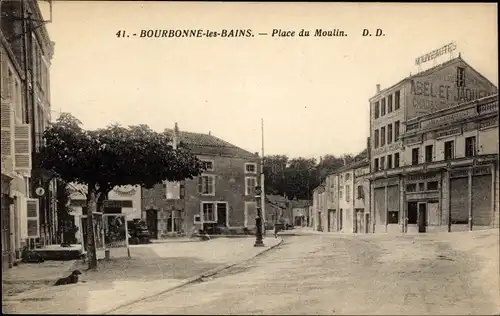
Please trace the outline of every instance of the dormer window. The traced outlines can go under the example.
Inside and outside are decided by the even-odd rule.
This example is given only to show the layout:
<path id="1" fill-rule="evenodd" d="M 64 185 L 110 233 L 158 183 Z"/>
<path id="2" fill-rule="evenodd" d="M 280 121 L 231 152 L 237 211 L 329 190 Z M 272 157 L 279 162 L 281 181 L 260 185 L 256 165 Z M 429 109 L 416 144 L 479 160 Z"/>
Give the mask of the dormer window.
<path id="1" fill-rule="evenodd" d="M 257 173 L 257 164 L 255 163 L 245 163 L 245 173 L 253 173 L 253 174 Z"/>

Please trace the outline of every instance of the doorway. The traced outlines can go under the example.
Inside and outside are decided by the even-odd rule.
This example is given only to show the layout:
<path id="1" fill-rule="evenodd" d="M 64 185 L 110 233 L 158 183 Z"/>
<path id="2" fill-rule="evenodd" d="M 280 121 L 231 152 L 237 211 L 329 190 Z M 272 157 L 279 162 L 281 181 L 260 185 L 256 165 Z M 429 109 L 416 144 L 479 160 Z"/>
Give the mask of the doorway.
<path id="1" fill-rule="evenodd" d="M 343 209 L 340 209 L 339 216 L 339 231 L 342 231 L 343 225 Z"/>
<path id="2" fill-rule="evenodd" d="M 370 214 L 366 213 L 365 216 L 365 233 L 369 233 L 370 219 Z"/>
<path id="3" fill-rule="evenodd" d="M 364 232 L 364 226 L 367 224 L 363 223 L 364 217 L 364 209 L 355 209 L 355 213 L 356 215 L 355 219 L 356 223 L 355 228 L 355 233 L 360 233 Z"/>
<path id="4" fill-rule="evenodd" d="M 418 232 L 420 233 L 424 233 L 426 232 L 427 218 L 427 205 L 424 201 L 424 203 L 418 203 Z"/>
<path id="5" fill-rule="evenodd" d="M 158 211 L 154 209 L 150 209 L 146 210 L 146 220 L 149 232 L 152 239 L 158 239 Z"/>
<path id="6" fill-rule="evenodd" d="M 408 202 L 408 206 L 407 210 L 408 214 L 407 213 L 408 220 L 407 224 L 417 224 L 418 210 L 417 212 L 418 207 L 417 202 Z"/>
<path id="7" fill-rule="evenodd" d="M 217 222 L 218 226 L 220 226 L 227 227 L 227 204 L 225 203 L 217 203 Z"/>
<path id="8" fill-rule="evenodd" d="M 336 210 L 329 210 L 328 219 L 328 231 L 331 232 L 335 232 L 336 230 L 336 224 L 335 226 L 336 220 Z"/>

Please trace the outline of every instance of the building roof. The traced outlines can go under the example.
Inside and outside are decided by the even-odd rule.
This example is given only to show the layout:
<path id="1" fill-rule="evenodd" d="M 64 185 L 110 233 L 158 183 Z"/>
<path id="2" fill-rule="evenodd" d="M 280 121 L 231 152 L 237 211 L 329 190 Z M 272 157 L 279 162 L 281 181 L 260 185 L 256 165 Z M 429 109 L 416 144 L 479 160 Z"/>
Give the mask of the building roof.
<path id="1" fill-rule="evenodd" d="M 356 161 L 341 167 L 337 169 L 333 172 L 327 175 L 328 176 L 333 175 L 350 170 L 357 169 L 370 166 L 369 165 L 369 159 L 367 158 L 363 158 L 363 159 Z"/>
<path id="2" fill-rule="evenodd" d="M 472 67 L 466 62 L 462 58 L 460 54 L 459 56 L 450 60 L 445 62 L 423 71 L 409 76 L 401 80 L 395 84 L 378 92 L 372 97 L 371 96 L 370 101 L 375 98 L 379 95 L 401 84 L 406 81 L 416 78 L 420 77 L 427 76 L 437 71 L 459 62 L 462 62 L 470 68 L 475 72 L 481 77 L 493 85 L 493 83 Z"/>
<path id="3" fill-rule="evenodd" d="M 209 134 L 179 131 L 178 137 L 181 144 L 183 144 L 197 154 L 216 155 L 225 155 L 239 157 L 258 158 L 258 154 L 252 153 L 214 136 Z M 174 129 L 165 129 L 165 133 L 170 137 L 174 136 Z"/>

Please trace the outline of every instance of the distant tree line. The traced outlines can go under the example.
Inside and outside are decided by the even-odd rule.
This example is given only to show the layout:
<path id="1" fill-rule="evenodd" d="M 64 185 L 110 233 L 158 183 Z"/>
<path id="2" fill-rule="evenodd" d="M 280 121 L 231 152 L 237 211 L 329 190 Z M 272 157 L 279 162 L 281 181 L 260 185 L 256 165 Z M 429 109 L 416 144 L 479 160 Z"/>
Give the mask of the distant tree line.
<path id="1" fill-rule="evenodd" d="M 312 190 L 325 180 L 327 176 L 346 164 L 361 160 L 367 157 L 366 149 L 357 155 L 347 154 L 342 156 L 328 155 L 321 157 L 319 162 L 314 158 L 306 158 L 300 157 L 291 159 L 285 155 L 272 155 L 264 157 L 265 190 L 266 194 L 286 195 L 289 199 L 312 199 Z"/>

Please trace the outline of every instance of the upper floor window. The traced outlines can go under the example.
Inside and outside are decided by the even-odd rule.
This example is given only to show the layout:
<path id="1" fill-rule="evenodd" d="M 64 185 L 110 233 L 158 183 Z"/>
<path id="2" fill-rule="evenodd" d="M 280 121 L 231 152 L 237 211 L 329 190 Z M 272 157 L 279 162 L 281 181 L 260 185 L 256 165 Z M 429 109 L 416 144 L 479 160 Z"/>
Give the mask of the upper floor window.
<path id="1" fill-rule="evenodd" d="M 375 158 L 374 161 L 374 171 L 378 171 L 379 169 L 379 158 Z"/>
<path id="2" fill-rule="evenodd" d="M 256 177 L 245 177 L 245 195 L 250 196 L 256 195 L 255 194 L 255 188 L 257 185 L 257 181 Z"/>
<path id="3" fill-rule="evenodd" d="M 203 175 L 198 178 L 198 192 L 203 195 L 215 195 L 215 176 L 213 175 Z"/>
<path id="4" fill-rule="evenodd" d="M 346 173 L 345 178 L 346 181 L 349 181 L 350 179 L 350 173 Z"/>
<path id="5" fill-rule="evenodd" d="M 400 130 L 400 121 L 396 121 L 395 123 L 394 121 L 394 141 L 398 141 L 399 140 Z"/>
<path id="6" fill-rule="evenodd" d="M 465 68 L 461 67 L 457 67 L 457 87 L 465 87 Z"/>
<path id="7" fill-rule="evenodd" d="M 393 99 L 392 94 L 387 97 L 387 112 L 390 113 L 393 111 Z"/>
<path id="8" fill-rule="evenodd" d="M 385 168 L 385 157 L 380 157 L 380 169 L 384 170 Z"/>
<path id="9" fill-rule="evenodd" d="M 379 146 L 379 131 L 378 129 L 374 131 L 374 148 L 378 148 Z"/>
<path id="10" fill-rule="evenodd" d="M 363 199 L 364 197 L 364 192 L 363 187 L 362 185 L 358 185 L 357 188 L 357 199 Z"/>
<path id="11" fill-rule="evenodd" d="M 391 144 L 392 143 L 393 135 L 393 128 L 392 124 L 389 124 L 387 127 L 387 144 Z"/>
<path id="12" fill-rule="evenodd" d="M 392 155 L 387 155 L 387 168 L 390 169 L 393 167 Z"/>
<path id="13" fill-rule="evenodd" d="M 212 160 L 202 160 L 203 168 L 207 171 L 214 171 L 214 161 Z"/>
<path id="14" fill-rule="evenodd" d="M 386 105 L 385 98 L 381 99 L 381 112 L 380 116 L 384 116 L 386 113 Z"/>
<path id="15" fill-rule="evenodd" d="M 376 102 L 375 103 L 375 108 L 374 106 L 375 115 L 375 119 L 379 118 L 380 114 L 379 112 L 380 108 L 379 110 L 380 106 L 378 101 Z"/>
<path id="16" fill-rule="evenodd" d="M 346 202 L 349 202 L 350 200 L 350 185 L 346 185 L 345 188 L 345 192 L 346 190 L 345 194 L 346 198 Z"/>
<path id="17" fill-rule="evenodd" d="M 394 110 L 398 110 L 400 107 L 400 91 L 396 91 L 394 95 Z"/>
<path id="18" fill-rule="evenodd" d="M 400 164 L 400 157 L 399 153 L 395 153 L 394 156 L 394 168 L 398 168 Z"/>
<path id="19" fill-rule="evenodd" d="M 472 137 L 467 137 L 465 140 L 465 153 L 466 157 L 470 157 L 475 156 L 476 152 L 476 137 L 474 136 L 470 136 Z"/>
<path id="20" fill-rule="evenodd" d="M 380 146 L 385 146 L 386 134 L 386 129 L 385 127 L 381 127 L 380 132 Z"/>
<path id="21" fill-rule="evenodd" d="M 448 141 L 444 143 L 444 158 L 445 160 L 449 160 L 454 158 L 454 141 Z"/>
<path id="22" fill-rule="evenodd" d="M 245 172 L 248 173 L 256 173 L 257 171 L 257 164 L 253 163 L 245 163 Z"/>
<path id="23" fill-rule="evenodd" d="M 413 148 L 412 151 L 412 165 L 416 165 L 419 164 L 419 148 Z"/>
<path id="24" fill-rule="evenodd" d="M 427 145 L 425 148 L 425 162 L 432 162 L 433 160 L 433 145 Z"/>

